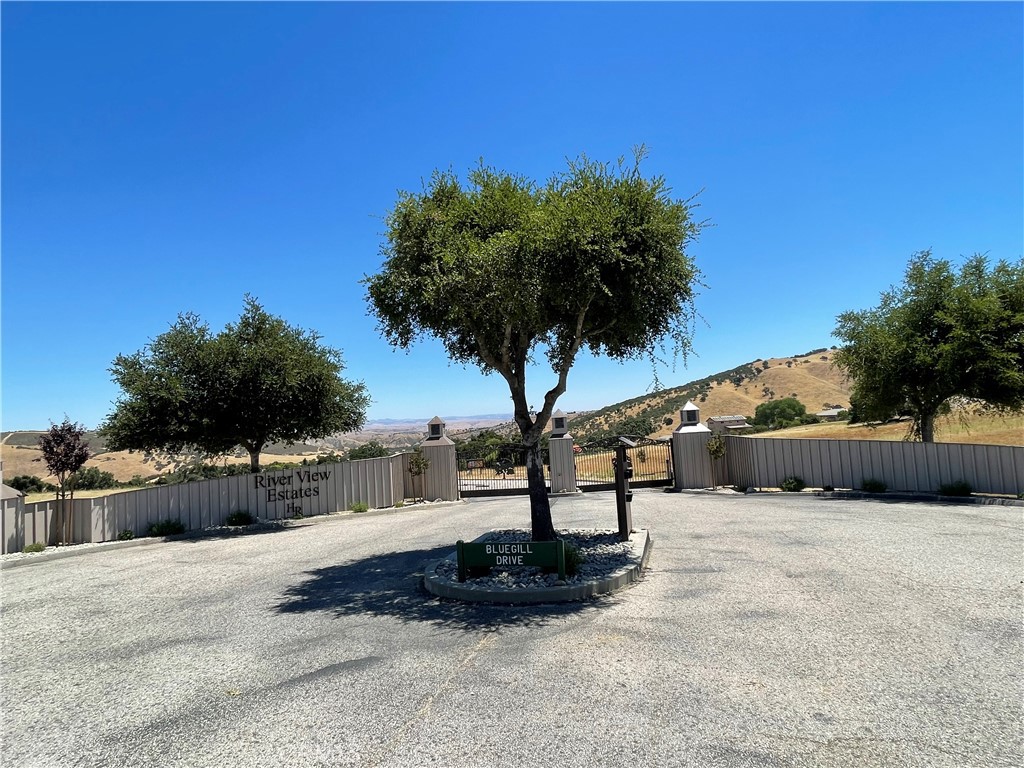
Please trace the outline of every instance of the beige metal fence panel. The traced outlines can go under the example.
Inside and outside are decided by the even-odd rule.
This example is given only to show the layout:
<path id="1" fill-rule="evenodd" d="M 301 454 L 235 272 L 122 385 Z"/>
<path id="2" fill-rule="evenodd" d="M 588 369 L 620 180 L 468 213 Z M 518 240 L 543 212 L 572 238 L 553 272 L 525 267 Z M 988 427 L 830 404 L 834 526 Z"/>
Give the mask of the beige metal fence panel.
<path id="1" fill-rule="evenodd" d="M 778 487 L 785 477 L 798 476 L 810 487 L 861 488 L 865 480 L 883 481 L 889 490 L 936 493 L 941 485 L 962 480 L 968 482 L 975 492 L 1015 495 L 1024 492 L 1024 447 L 957 444 L 927 444 L 914 442 L 792 439 L 727 436 L 727 455 L 731 482 L 739 486 Z"/>

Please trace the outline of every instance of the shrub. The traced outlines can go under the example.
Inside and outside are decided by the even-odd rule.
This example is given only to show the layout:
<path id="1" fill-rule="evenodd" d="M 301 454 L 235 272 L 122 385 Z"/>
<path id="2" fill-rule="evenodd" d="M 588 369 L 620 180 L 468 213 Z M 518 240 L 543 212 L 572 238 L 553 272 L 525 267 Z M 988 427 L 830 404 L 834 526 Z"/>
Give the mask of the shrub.
<path id="1" fill-rule="evenodd" d="M 117 536 L 117 540 L 131 540 L 135 538 L 134 532 L 130 529 L 124 529 L 119 532 Z"/>
<path id="2" fill-rule="evenodd" d="M 45 550 L 46 546 L 43 542 L 36 542 L 25 546 L 22 551 L 25 553 L 36 553 L 41 552 Z"/>
<path id="3" fill-rule="evenodd" d="M 405 507 L 404 506 L 404 500 L 399 500 L 394 503 L 394 507 L 399 508 Z"/>
<path id="4" fill-rule="evenodd" d="M 224 522 L 228 526 L 245 526 L 253 524 L 255 522 L 252 515 L 246 511 L 237 511 L 228 515 Z"/>
<path id="5" fill-rule="evenodd" d="M 861 490 L 870 493 L 884 493 L 887 489 L 887 484 L 883 481 L 872 478 L 863 479 L 861 485 Z"/>
<path id="6" fill-rule="evenodd" d="M 970 496 L 973 490 L 972 486 L 967 481 L 961 480 L 949 483 L 941 484 L 938 491 L 940 495 L 947 496 L 961 496 L 963 497 Z"/>
<path id="7" fill-rule="evenodd" d="M 292 516 L 291 519 L 295 520 L 299 520 L 304 518 L 304 514 L 300 511 L 296 511 Z"/>
<path id="8" fill-rule="evenodd" d="M 20 475 L 12 478 L 6 483 L 11 487 L 25 494 L 48 492 L 52 492 L 56 490 L 55 486 L 35 476 L 29 475 Z"/>
<path id="9" fill-rule="evenodd" d="M 353 513 L 362 513 L 367 512 L 369 508 L 367 503 L 363 502 L 354 502 L 350 508 Z"/>
<path id="10" fill-rule="evenodd" d="M 151 523 L 148 528 L 148 535 L 154 537 L 175 535 L 184 533 L 186 530 L 185 525 L 179 520 L 166 519 L 166 520 Z"/>
<path id="11" fill-rule="evenodd" d="M 786 478 L 781 482 L 780 487 L 781 490 L 787 492 L 798 492 L 803 490 L 806 486 L 802 479 L 796 476 L 791 476 Z"/>
<path id="12" fill-rule="evenodd" d="M 566 576 L 569 577 L 576 575 L 585 558 L 581 554 L 578 548 L 566 543 L 564 548 L 565 560 L 565 566 Z"/>

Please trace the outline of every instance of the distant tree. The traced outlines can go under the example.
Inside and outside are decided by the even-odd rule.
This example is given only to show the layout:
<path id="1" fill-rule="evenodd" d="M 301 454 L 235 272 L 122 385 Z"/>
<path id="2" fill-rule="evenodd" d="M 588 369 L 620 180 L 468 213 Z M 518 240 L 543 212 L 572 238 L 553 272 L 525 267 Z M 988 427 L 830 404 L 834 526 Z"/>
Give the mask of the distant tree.
<path id="1" fill-rule="evenodd" d="M 685 248 L 701 231 L 689 201 L 673 200 L 663 178 L 644 179 L 639 168 L 645 152 L 640 148 L 633 163 L 611 166 L 580 158 L 542 187 L 523 177 L 480 166 L 471 173 L 466 187 L 450 172 L 435 172 L 422 194 L 402 193 L 387 219 L 386 261 L 380 273 L 366 279 L 371 308 L 390 343 L 406 349 L 423 334 L 439 338 L 453 360 L 500 374 L 509 386 L 517 424 L 526 450 L 533 540 L 555 539 L 543 473 L 540 438 L 559 396 L 566 391 L 568 374 L 581 348 L 619 360 L 652 357 L 660 341 L 672 339 L 677 353 L 685 358 L 691 347 L 694 287 L 700 276 Z M 537 413 L 532 413 L 527 396 L 526 370 L 542 350 L 556 378 Z"/>
<path id="2" fill-rule="evenodd" d="M 72 488 L 78 490 L 95 490 L 116 488 L 120 485 L 112 473 L 100 470 L 96 467 L 82 467 L 72 475 L 70 483 Z"/>
<path id="3" fill-rule="evenodd" d="M 834 354 L 834 363 L 852 380 L 850 420 L 877 421 L 908 414 L 913 420 L 912 436 L 933 443 L 936 415 L 948 411 L 953 398 L 973 399 L 995 409 L 1017 411 L 1024 409 L 1024 259 L 1012 264 L 1001 260 L 991 269 L 985 256 L 976 255 L 966 260 L 958 273 L 948 261 L 934 259 L 929 251 L 922 251 L 910 258 L 902 284 L 883 293 L 878 308 L 840 314 L 834 335 L 846 343 Z"/>
<path id="4" fill-rule="evenodd" d="M 773 429 L 780 428 L 798 420 L 806 414 L 806 407 L 795 398 L 789 397 L 760 404 L 756 407 L 753 419 L 753 424 L 766 426 Z"/>
<path id="5" fill-rule="evenodd" d="M 656 429 L 654 422 L 650 417 L 633 416 L 634 417 L 628 417 L 619 422 L 613 430 L 619 435 L 627 435 L 645 437 L 653 433 Z"/>
<path id="6" fill-rule="evenodd" d="M 49 431 L 40 436 L 39 445 L 48 471 L 58 479 L 58 486 L 55 499 L 59 502 L 62 518 L 58 527 L 60 540 L 66 543 L 71 543 L 73 536 L 72 524 L 74 489 L 71 478 L 85 463 L 90 455 L 86 440 L 84 426 L 72 422 L 66 417 L 60 425 L 51 424 Z M 70 493 L 70 510 L 67 502 Z"/>
<path id="7" fill-rule="evenodd" d="M 116 358 L 110 371 L 124 393 L 100 430 L 110 450 L 196 450 L 207 455 L 219 455 L 240 446 L 250 454 L 250 471 L 259 472 L 261 450 L 269 443 L 292 443 L 357 429 L 362 425 L 369 400 L 363 384 L 343 380 L 341 352 L 321 344 L 316 332 L 300 330 L 265 312 L 255 299 L 246 295 L 244 311 L 236 324 L 231 324 L 214 336 L 195 314 L 179 315 L 177 322 L 140 352 Z"/>
<path id="8" fill-rule="evenodd" d="M 7 481 L 7 485 L 25 494 L 51 492 L 56 490 L 56 486 L 50 483 L 44 481 L 40 478 L 32 475 L 20 475 L 14 477 Z"/>
<path id="9" fill-rule="evenodd" d="M 349 451 L 347 459 L 351 460 L 355 460 L 386 457 L 391 455 L 392 451 L 376 440 L 373 440 L 361 446 L 356 447 Z"/>

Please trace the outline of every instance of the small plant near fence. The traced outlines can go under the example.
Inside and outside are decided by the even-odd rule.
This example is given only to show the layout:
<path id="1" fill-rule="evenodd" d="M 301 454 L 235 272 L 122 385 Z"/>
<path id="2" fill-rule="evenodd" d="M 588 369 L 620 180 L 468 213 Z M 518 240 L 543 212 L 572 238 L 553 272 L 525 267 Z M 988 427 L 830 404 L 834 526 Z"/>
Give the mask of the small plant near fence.
<path id="1" fill-rule="evenodd" d="M 166 520 L 155 522 L 150 524 L 147 531 L 149 536 L 157 537 L 181 534 L 186 532 L 186 527 L 180 520 L 176 520 L 166 519 Z"/>
<path id="2" fill-rule="evenodd" d="M 133 540 L 135 537 L 134 531 L 130 529 L 125 529 L 120 531 L 117 535 L 117 540 L 125 541 L 126 540 Z"/>
<path id="3" fill-rule="evenodd" d="M 35 542 L 24 547 L 22 551 L 24 553 L 36 553 L 44 551 L 46 547 L 45 543 L 39 542 Z"/>
<path id="4" fill-rule="evenodd" d="M 235 527 L 252 525 L 255 521 L 252 515 L 246 511 L 237 511 L 228 515 L 225 521 L 225 525 Z"/>
<path id="5" fill-rule="evenodd" d="M 780 485 L 780 489 L 785 492 L 800 492 L 807 486 L 800 477 L 794 476 L 784 478 Z"/>
<path id="6" fill-rule="evenodd" d="M 350 508 L 353 513 L 364 513 L 368 511 L 369 507 L 367 503 L 363 502 L 354 502 Z"/>
<path id="7" fill-rule="evenodd" d="M 861 487 L 862 491 L 870 493 L 884 493 L 887 489 L 887 484 L 883 481 L 873 478 L 867 478 L 862 480 Z"/>
<path id="8" fill-rule="evenodd" d="M 938 490 L 939 495 L 950 496 L 966 497 L 972 495 L 973 489 L 969 482 L 962 480 L 941 484 Z"/>

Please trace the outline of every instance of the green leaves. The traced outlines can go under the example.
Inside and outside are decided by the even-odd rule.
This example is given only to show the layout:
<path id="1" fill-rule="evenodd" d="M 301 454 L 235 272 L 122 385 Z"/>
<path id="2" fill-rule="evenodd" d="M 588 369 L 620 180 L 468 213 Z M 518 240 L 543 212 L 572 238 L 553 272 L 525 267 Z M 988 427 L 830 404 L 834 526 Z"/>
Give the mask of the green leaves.
<path id="1" fill-rule="evenodd" d="M 853 380 L 852 399 L 862 420 L 883 420 L 902 413 L 915 417 L 915 434 L 926 441 L 932 441 L 934 417 L 956 396 L 981 401 L 992 407 L 1018 410 L 1024 407 L 1024 260 L 1013 264 L 1002 261 L 990 268 L 984 256 L 978 254 L 966 260 L 957 273 L 948 261 L 934 259 L 928 250 L 912 256 L 902 284 L 882 294 L 878 308 L 841 314 L 834 334 L 847 343 L 836 354 L 835 362 Z"/>
<path id="2" fill-rule="evenodd" d="M 215 455 L 242 445 L 253 457 L 256 470 L 261 449 L 269 442 L 290 443 L 360 428 L 369 400 L 363 385 L 341 379 L 342 366 L 340 351 L 320 344 L 318 334 L 289 326 L 283 319 L 267 314 L 254 298 L 247 296 L 241 318 L 213 337 L 197 316 L 186 314 L 141 352 L 116 358 L 110 372 L 124 393 L 101 430 L 111 450 L 167 450 L 175 453 L 188 448 Z"/>

